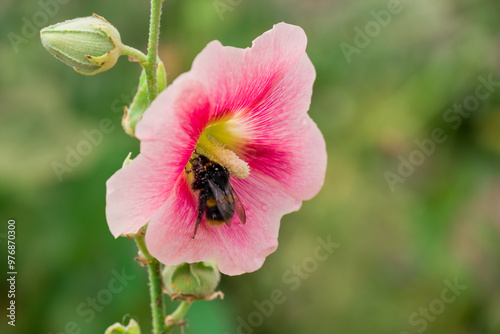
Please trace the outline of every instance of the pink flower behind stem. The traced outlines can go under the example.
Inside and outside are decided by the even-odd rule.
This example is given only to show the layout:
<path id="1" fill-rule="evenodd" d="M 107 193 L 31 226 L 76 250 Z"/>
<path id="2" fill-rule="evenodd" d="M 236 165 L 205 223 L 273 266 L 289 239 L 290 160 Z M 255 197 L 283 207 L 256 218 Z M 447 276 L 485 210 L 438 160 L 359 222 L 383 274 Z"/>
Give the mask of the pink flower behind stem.
<path id="1" fill-rule="evenodd" d="M 267 256 L 276 249 L 280 220 L 283 215 L 299 209 L 302 202 L 315 196 L 322 186 L 326 168 L 326 151 L 323 136 L 308 114 L 315 71 L 305 51 L 307 39 L 303 30 L 296 26 L 280 23 L 256 39 L 251 48 L 242 49 L 222 46 L 218 41 L 211 42 L 195 59 L 191 70 L 178 78 L 154 101 L 136 127 L 136 136 L 141 140 L 141 153 L 128 165 L 116 172 L 107 182 L 107 200 L 106 213 L 110 230 L 115 237 L 136 232 L 149 221 L 146 237 L 146 243 L 151 254 L 167 266 L 215 259 L 221 272 L 231 276 L 259 269 Z M 211 226 L 203 218 L 194 239 L 193 233 L 198 214 L 198 193 L 192 190 L 193 173 L 187 173 L 194 150 L 201 154 L 208 154 L 231 173 L 230 181 L 246 212 L 246 224 L 242 224 L 235 213 L 230 225 Z"/>

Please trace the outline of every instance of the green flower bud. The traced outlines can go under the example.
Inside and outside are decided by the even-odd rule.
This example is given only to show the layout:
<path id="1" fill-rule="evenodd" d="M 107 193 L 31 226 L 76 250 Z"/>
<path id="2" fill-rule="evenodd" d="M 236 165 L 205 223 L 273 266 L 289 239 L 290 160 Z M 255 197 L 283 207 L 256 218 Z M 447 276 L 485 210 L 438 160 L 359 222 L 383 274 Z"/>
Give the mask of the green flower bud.
<path id="1" fill-rule="evenodd" d="M 131 319 L 127 327 L 125 327 L 121 324 L 120 323 L 116 323 L 109 327 L 105 332 L 105 334 L 141 334 L 139 326 L 135 320 Z"/>
<path id="2" fill-rule="evenodd" d="M 119 33 L 116 28 L 104 19 L 96 14 L 92 16 L 70 20 L 47 27 L 41 30 L 41 40 L 44 47 L 57 58 L 72 67 L 78 72 L 87 75 L 93 75 L 107 70 L 114 66 L 121 53 L 121 47 L 122 45 Z"/>
<path id="3" fill-rule="evenodd" d="M 201 262 L 192 264 L 184 263 L 177 266 L 166 266 L 163 270 L 162 274 L 163 278 L 163 292 L 170 295 L 171 299 L 177 301 L 187 301 L 191 303 L 196 300 L 212 300 L 218 297 L 224 298 L 222 292 L 215 290 L 220 281 L 220 273 L 215 262 Z"/>

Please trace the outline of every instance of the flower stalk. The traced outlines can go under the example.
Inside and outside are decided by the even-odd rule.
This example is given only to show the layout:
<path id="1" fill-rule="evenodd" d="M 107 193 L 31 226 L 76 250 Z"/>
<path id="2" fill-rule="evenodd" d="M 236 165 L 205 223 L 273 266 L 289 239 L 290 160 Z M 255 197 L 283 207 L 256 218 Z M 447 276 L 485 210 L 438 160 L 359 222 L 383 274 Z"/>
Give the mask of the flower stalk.
<path id="1" fill-rule="evenodd" d="M 122 54 L 126 54 L 138 60 L 145 70 L 147 82 L 147 93 L 149 106 L 158 95 L 157 67 L 158 59 L 158 50 L 160 22 L 162 6 L 163 0 L 151 0 L 151 8 L 148 50 L 147 55 L 131 47 L 126 46 L 122 47 Z M 150 254 L 146 246 L 144 238 L 144 233 L 141 233 L 134 238 L 139 249 L 141 258 L 148 268 L 153 328 L 153 334 L 165 334 L 167 330 L 164 321 L 166 315 L 164 299 L 162 293 L 162 287 L 161 266 L 157 259 Z"/>
<path id="2" fill-rule="evenodd" d="M 134 48 L 126 45 L 122 45 L 121 48 L 121 53 L 122 55 L 126 55 L 130 57 L 129 59 L 132 58 L 138 61 L 143 67 L 147 67 L 148 60 L 147 56 L 142 52 L 141 51 Z"/>
<path id="3" fill-rule="evenodd" d="M 160 262 L 150 254 L 146 246 L 144 238 L 144 233 L 137 234 L 134 238 L 140 252 L 139 260 L 148 268 L 148 273 L 150 289 L 151 305 L 153 325 L 153 334 L 164 334 L 165 332 L 164 328 L 165 310 L 164 300 L 162 295 L 161 284 L 162 284 Z"/>
<path id="4" fill-rule="evenodd" d="M 187 312 L 191 304 L 190 303 L 186 301 L 182 301 L 178 306 L 177 308 L 171 315 L 167 316 L 165 323 L 166 323 L 165 331 L 168 333 L 172 331 L 176 326 L 180 326 L 183 318 L 184 316 Z"/>
<path id="5" fill-rule="evenodd" d="M 148 85 L 148 99 L 150 105 L 158 94 L 157 71 L 157 65 L 158 47 L 160 30 L 160 22 L 162 6 L 163 0 L 151 0 L 151 11 L 150 22 L 149 39 L 148 46 L 147 63 L 145 67 Z"/>

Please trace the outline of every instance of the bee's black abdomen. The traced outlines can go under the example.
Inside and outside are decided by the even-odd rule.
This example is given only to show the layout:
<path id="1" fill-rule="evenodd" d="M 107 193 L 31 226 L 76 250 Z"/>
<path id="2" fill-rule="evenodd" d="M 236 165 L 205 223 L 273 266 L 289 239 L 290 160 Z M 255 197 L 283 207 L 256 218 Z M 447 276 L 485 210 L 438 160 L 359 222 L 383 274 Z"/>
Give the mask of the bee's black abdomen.
<path id="1" fill-rule="evenodd" d="M 204 201 L 205 215 L 207 220 L 224 222 L 224 220 L 219 210 L 217 202 L 208 184 L 203 189 L 201 193 L 200 194 L 200 198 Z"/>

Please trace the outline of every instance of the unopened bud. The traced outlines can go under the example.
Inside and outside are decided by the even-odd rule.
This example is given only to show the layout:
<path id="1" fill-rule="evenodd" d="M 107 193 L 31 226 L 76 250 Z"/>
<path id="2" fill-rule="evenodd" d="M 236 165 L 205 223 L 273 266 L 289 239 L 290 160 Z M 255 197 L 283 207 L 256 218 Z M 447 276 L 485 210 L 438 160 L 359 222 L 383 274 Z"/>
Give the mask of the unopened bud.
<path id="1" fill-rule="evenodd" d="M 139 326 L 137 322 L 133 319 L 131 319 L 127 327 L 119 323 L 116 323 L 109 327 L 105 332 L 105 334 L 141 334 Z"/>
<path id="2" fill-rule="evenodd" d="M 172 300 L 192 302 L 196 300 L 212 300 L 218 297 L 223 297 L 222 292 L 215 290 L 220 281 L 220 272 L 214 262 L 200 262 L 191 264 L 185 263 L 175 266 L 166 266 L 162 273 L 164 286 L 163 287 L 163 292 L 171 296 Z"/>
<path id="3" fill-rule="evenodd" d="M 103 18 L 94 13 L 93 16 L 70 20 L 47 27 L 41 30 L 41 40 L 44 47 L 57 58 L 72 67 L 78 72 L 87 75 L 93 75 L 107 70 L 114 66 L 121 54 L 121 42 L 120 35 L 116 28 Z"/>

